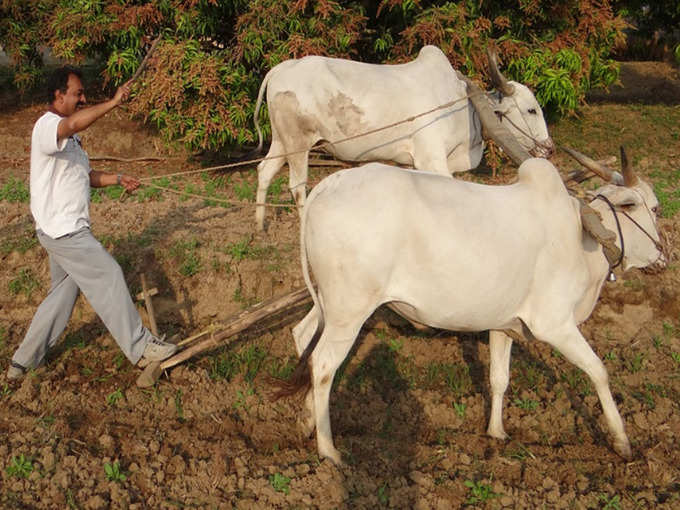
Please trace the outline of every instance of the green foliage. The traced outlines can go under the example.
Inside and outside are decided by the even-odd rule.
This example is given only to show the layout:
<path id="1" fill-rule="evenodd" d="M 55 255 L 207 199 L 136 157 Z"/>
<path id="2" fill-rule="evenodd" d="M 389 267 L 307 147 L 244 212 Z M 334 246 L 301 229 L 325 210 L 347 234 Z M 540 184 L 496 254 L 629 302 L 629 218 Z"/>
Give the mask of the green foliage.
<path id="1" fill-rule="evenodd" d="M 254 345 L 243 348 L 240 352 L 227 351 L 212 359 L 209 373 L 210 379 L 224 379 L 230 382 L 237 374 L 242 374 L 245 381 L 249 383 L 253 382 L 259 371 L 265 358 L 267 357 L 267 352 L 257 345 Z"/>
<path id="2" fill-rule="evenodd" d="M 615 495 L 610 497 L 606 494 L 601 494 L 599 499 L 603 504 L 602 508 L 610 510 L 621 510 L 621 501 L 619 495 Z"/>
<path id="3" fill-rule="evenodd" d="M 107 480 L 117 482 L 121 482 L 126 481 L 127 477 L 123 470 L 121 469 L 118 461 L 116 461 L 111 464 L 109 463 L 104 463 L 104 469 L 106 476 Z"/>
<path id="4" fill-rule="evenodd" d="M 124 397 L 123 393 L 121 389 L 116 389 L 116 390 L 108 395 L 107 394 L 106 400 L 107 404 L 111 407 L 115 407 L 118 401 L 122 400 Z"/>
<path id="5" fill-rule="evenodd" d="M 0 242 L 0 254 L 6 255 L 14 251 L 16 251 L 23 254 L 38 244 L 37 238 L 34 231 L 30 230 L 25 232 L 24 234 L 13 238 L 6 238 Z"/>
<path id="6" fill-rule="evenodd" d="M 508 67 L 508 73 L 512 78 L 533 88 L 538 102 L 550 113 L 564 114 L 576 110 L 585 97 L 585 93 L 592 87 L 606 87 L 614 83 L 618 78 L 619 70 L 615 61 L 602 59 L 595 51 L 591 51 L 588 59 L 574 50 L 565 47 L 554 53 L 549 49 L 538 48 L 527 56 L 517 58 L 511 61 Z M 586 69 L 586 64 L 590 66 L 589 73 Z"/>
<path id="7" fill-rule="evenodd" d="M 513 403 L 520 408 L 527 411 L 532 411 L 536 410 L 538 406 L 538 402 L 531 399 L 524 399 L 516 398 Z"/>
<path id="8" fill-rule="evenodd" d="M 255 184 L 245 181 L 241 183 L 234 183 L 234 192 L 238 199 L 244 201 L 253 201 L 255 197 Z"/>
<path id="9" fill-rule="evenodd" d="M 290 487 L 289 486 L 291 479 L 279 473 L 274 474 L 269 476 L 269 481 L 271 485 L 277 492 L 281 492 L 288 495 L 290 491 Z"/>
<path id="10" fill-rule="evenodd" d="M 465 480 L 464 485 L 470 489 L 470 494 L 466 503 L 471 504 L 483 503 L 489 500 L 498 496 L 497 494 L 493 492 L 490 485 L 483 484 L 482 482 L 474 482 L 470 480 Z"/>
<path id="11" fill-rule="evenodd" d="M 173 244 L 169 251 L 169 255 L 177 260 L 180 263 L 179 272 L 184 276 L 190 277 L 198 273 L 202 268 L 201 260 L 196 252 L 199 244 L 195 238 L 189 241 L 178 241 Z"/>
<path id="12" fill-rule="evenodd" d="M 254 142 L 253 111 L 260 83 L 267 72 L 283 60 L 315 54 L 374 62 L 402 62 L 414 58 L 423 44 L 439 45 L 458 69 L 467 74 L 487 81 L 486 45 L 495 39 L 504 64 L 530 58 L 538 52 L 544 56 L 533 84 L 550 110 L 561 113 L 574 111 L 590 86 L 612 83 L 617 71 L 607 57 L 622 40 L 623 19 L 615 16 L 609 0 L 490 0 L 478 3 L 467 0 L 384 0 L 377 2 L 318 0 L 193 0 L 189 1 L 139 0 L 0 0 L 0 41 L 14 61 L 14 82 L 18 90 L 27 90 L 44 78 L 39 47 L 48 47 L 54 56 L 79 64 L 89 58 L 107 86 L 118 86 L 134 74 L 154 39 L 159 38 L 145 71 L 134 84 L 129 111 L 159 128 L 166 140 L 178 141 L 193 150 L 213 150 Z M 639 12 L 644 2 L 616 2 Z M 260 121 L 268 137 L 267 113 L 264 107 Z M 581 63 L 579 72 L 570 68 L 577 56 Z M 567 62 L 557 56 L 570 51 Z M 144 189 L 137 196 L 151 198 Z M 671 0 L 659 2 L 667 8 Z"/>
<path id="13" fill-rule="evenodd" d="M 28 478 L 32 472 L 34 468 L 31 458 L 27 458 L 22 453 L 20 456 L 11 458 L 10 463 L 7 467 L 6 470 L 7 475 L 17 478 Z"/>
<path id="14" fill-rule="evenodd" d="M 7 201 L 11 203 L 29 203 L 30 195 L 27 185 L 22 181 L 11 176 L 6 183 L 0 187 L 0 200 Z"/>
<path id="15" fill-rule="evenodd" d="M 15 296 L 22 292 L 29 298 L 34 290 L 40 287 L 40 283 L 34 275 L 31 269 L 27 268 L 22 268 L 19 272 L 19 274 L 9 282 L 8 287 L 11 294 Z"/>

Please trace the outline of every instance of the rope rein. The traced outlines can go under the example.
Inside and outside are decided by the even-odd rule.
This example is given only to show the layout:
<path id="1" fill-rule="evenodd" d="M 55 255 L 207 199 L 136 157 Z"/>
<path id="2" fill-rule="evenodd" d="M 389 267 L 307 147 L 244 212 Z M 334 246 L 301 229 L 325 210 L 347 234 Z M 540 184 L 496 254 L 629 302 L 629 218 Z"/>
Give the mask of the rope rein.
<path id="1" fill-rule="evenodd" d="M 611 210 L 615 220 L 621 245 L 621 252 L 619 258 L 616 263 L 610 266 L 610 272 L 621 264 L 623 260 L 625 252 L 625 248 L 624 239 L 620 223 L 615 206 L 608 198 L 601 194 L 599 194 L 594 198 L 603 200 L 607 204 Z"/>
<path id="2" fill-rule="evenodd" d="M 452 106 L 462 101 L 469 99 L 470 95 L 465 96 L 438 106 L 432 109 L 387 125 L 354 135 L 332 142 L 325 142 L 307 149 L 302 149 L 272 156 L 253 159 L 222 165 L 205 168 L 198 170 L 171 173 L 141 178 L 139 180 L 144 182 L 159 178 L 193 174 L 255 164 L 267 160 L 277 159 L 293 155 L 307 152 L 311 149 L 329 147 L 392 128 L 405 123 L 411 122 L 421 117 Z"/>
<path id="3" fill-rule="evenodd" d="M 624 240 L 617 212 L 621 213 L 627 218 L 642 232 L 647 236 L 659 252 L 657 259 L 653 264 L 666 254 L 667 248 L 663 243 L 654 239 L 652 235 L 629 214 L 625 210 L 618 208 L 606 197 L 604 195 L 598 194 L 594 199 L 600 199 L 607 203 L 615 219 L 621 244 L 621 254 L 619 260 L 610 268 L 613 269 L 620 265 L 624 257 Z M 642 196 L 641 197 L 646 210 L 650 210 Z"/>

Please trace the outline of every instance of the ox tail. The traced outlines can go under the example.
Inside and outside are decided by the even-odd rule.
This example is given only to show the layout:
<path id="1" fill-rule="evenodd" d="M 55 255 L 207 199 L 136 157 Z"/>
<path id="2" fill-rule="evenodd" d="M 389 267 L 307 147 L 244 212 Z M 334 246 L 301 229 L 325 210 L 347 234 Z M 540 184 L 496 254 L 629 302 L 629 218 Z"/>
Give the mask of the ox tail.
<path id="1" fill-rule="evenodd" d="M 263 137 L 262 132 L 259 125 L 259 112 L 262 102 L 265 90 L 267 86 L 269 80 L 276 67 L 273 67 L 265 76 L 260 86 L 256 103 L 254 114 L 254 123 L 255 127 L 258 137 L 258 145 L 254 152 L 255 153 L 261 153 L 263 146 Z"/>
<path id="2" fill-rule="evenodd" d="M 319 189 L 314 189 L 306 201 L 301 219 L 300 230 L 300 251 L 302 270 L 304 280 L 313 300 L 314 306 L 318 311 L 317 329 L 302 354 L 293 372 L 288 380 L 277 380 L 274 384 L 277 388 L 273 395 L 273 400 L 278 400 L 279 398 L 292 396 L 303 390 L 305 395 L 311 386 L 311 373 L 309 363 L 309 359 L 318 343 L 324 328 L 324 316 L 323 309 L 314 285 L 311 280 L 308 261 L 307 251 L 305 241 L 305 228 L 310 207 L 317 190 Z"/>

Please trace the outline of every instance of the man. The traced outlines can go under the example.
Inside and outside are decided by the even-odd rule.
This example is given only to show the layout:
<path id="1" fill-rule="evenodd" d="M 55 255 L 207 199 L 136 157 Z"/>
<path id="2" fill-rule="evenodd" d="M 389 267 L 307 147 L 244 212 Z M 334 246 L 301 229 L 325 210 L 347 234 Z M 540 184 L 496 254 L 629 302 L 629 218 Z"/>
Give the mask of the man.
<path id="1" fill-rule="evenodd" d="M 78 134 L 128 98 L 130 87 L 129 82 L 119 88 L 111 100 L 85 108 L 86 103 L 81 72 L 76 68 L 64 67 L 55 71 L 48 82 L 48 111 L 37 120 L 32 133 L 30 171 L 30 208 L 35 221 L 38 240 L 48 253 L 51 277 L 51 289 L 37 310 L 24 339 L 13 356 L 7 374 L 7 379 L 20 379 L 27 371 L 41 364 L 49 348 L 54 345 L 69 321 L 78 293 L 82 292 L 129 360 L 134 363 L 164 360 L 176 351 L 176 346 L 155 337 L 145 328 L 131 298 L 120 266 L 90 232 L 89 205 L 90 187 L 102 187 L 120 184 L 131 192 L 141 184 L 132 176 L 94 171 L 90 167 L 87 153 L 81 148 Z"/>

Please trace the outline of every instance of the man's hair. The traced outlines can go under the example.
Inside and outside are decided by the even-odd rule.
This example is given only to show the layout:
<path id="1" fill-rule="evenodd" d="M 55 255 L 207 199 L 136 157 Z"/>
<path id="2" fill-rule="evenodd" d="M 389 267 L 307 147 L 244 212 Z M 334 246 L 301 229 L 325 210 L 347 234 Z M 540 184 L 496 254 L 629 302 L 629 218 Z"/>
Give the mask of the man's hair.
<path id="1" fill-rule="evenodd" d="M 64 66 L 54 70 L 48 78 L 47 85 L 47 101 L 50 105 L 55 99 L 55 94 L 57 90 L 61 91 L 64 95 L 66 93 L 69 75 L 76 75 L 82 82 L 82 72 L 80 69 L 70 66 Z"/>

